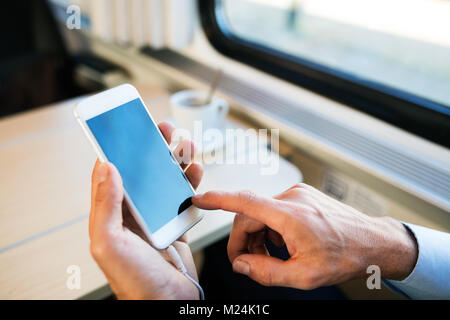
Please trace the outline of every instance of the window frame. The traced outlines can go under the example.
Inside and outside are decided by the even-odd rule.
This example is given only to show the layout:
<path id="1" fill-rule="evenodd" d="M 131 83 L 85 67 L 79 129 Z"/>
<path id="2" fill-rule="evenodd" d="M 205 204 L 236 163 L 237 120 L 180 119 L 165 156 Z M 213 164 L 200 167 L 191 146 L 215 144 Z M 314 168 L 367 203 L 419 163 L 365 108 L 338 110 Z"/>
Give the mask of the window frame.
<path id="1" fill-rule="evenodd" d="M 446 147 L 450 147 L 450 108 L 422 97 L 379 83 L 361 78 L 351 74 L 302 58 L 253 42 L 243 39 L 233 34 L 228 27 L 224 9 L 221 0 L 202 1 L 198 0 L 199 12 L 201 24 L 208 39 L 215 49 L 226 56 L 259 69 L 263 71 L 344 104 L 419 136 Z"/>

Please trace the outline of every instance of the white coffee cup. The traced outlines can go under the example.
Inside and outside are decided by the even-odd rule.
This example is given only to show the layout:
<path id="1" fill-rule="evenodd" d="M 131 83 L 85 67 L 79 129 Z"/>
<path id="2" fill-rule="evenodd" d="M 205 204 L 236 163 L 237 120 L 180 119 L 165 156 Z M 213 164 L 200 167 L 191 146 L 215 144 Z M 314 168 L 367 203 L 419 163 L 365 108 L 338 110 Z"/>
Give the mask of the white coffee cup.
<path id="1" fill-rule="evenodd" d="M 173 94 L 170 101 L 172 115 L 178 127 L 185 129 L 193 133 L 195 124 L 200 122 L 203 130 L 206 130 L 212 128 L 222 129 L 224 124 L 224 119 L 228 112 L 229 108 L 228 103 L 223 99 L 213 96 L 209 103 L 205 103 L 207 96 L 207 92 L 198 90 L 185 90 Z"/>

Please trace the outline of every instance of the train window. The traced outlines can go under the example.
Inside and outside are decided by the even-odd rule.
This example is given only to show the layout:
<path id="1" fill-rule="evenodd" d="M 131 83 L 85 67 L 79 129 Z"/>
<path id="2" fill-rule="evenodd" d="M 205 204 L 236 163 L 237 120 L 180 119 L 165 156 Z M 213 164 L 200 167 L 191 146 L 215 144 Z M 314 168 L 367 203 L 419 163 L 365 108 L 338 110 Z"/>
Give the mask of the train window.
<path id="1" fill-rule="evenodd" d="M 398 126 L 434 141 L 448 146 L 450 107 L 450 32 L 450 1 L 445 0 L 231 0 L 199 1 L 203 25 L 210 40 L 217 49 L 228 55 L 317 92 L 345 103 Z"/>

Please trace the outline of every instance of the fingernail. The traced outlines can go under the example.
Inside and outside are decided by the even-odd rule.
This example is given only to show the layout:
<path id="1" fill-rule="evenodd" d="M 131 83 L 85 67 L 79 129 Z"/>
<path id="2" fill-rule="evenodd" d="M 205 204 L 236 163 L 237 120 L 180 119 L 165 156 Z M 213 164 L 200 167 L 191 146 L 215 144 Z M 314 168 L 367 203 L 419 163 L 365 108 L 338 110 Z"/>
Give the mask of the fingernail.
<path id="1" fill-rule="evenodd" d="M 97 169 L 96 175 L 97 173 L 97 179 L 98 183 L 100 183 L 106 180 L 108 175 L 108 167 L 106 163 L 100 163 Z"/>
<path id="2" fill-rule="evenodd" d="M 236 260 L 233 264 L 233 268 L 234 272 L 246 275 L 248 275 L 250 271 L 250 267 L 249 264 L 241 260 Z"/>

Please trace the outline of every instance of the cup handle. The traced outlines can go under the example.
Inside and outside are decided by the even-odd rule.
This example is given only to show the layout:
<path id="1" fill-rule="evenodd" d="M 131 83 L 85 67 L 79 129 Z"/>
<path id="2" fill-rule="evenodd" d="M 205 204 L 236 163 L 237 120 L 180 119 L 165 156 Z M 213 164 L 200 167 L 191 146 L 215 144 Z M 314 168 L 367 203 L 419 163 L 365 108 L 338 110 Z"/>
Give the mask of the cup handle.
<path id="1" fill-rule="evenodd" d="M 229 108 L 228 103 L 224 100 L 223 99 L 219 99 L 216 103 L 216 108 L 218 112 L 219 120 L 223 120 L 227 114 L 229 110 Z"/>

